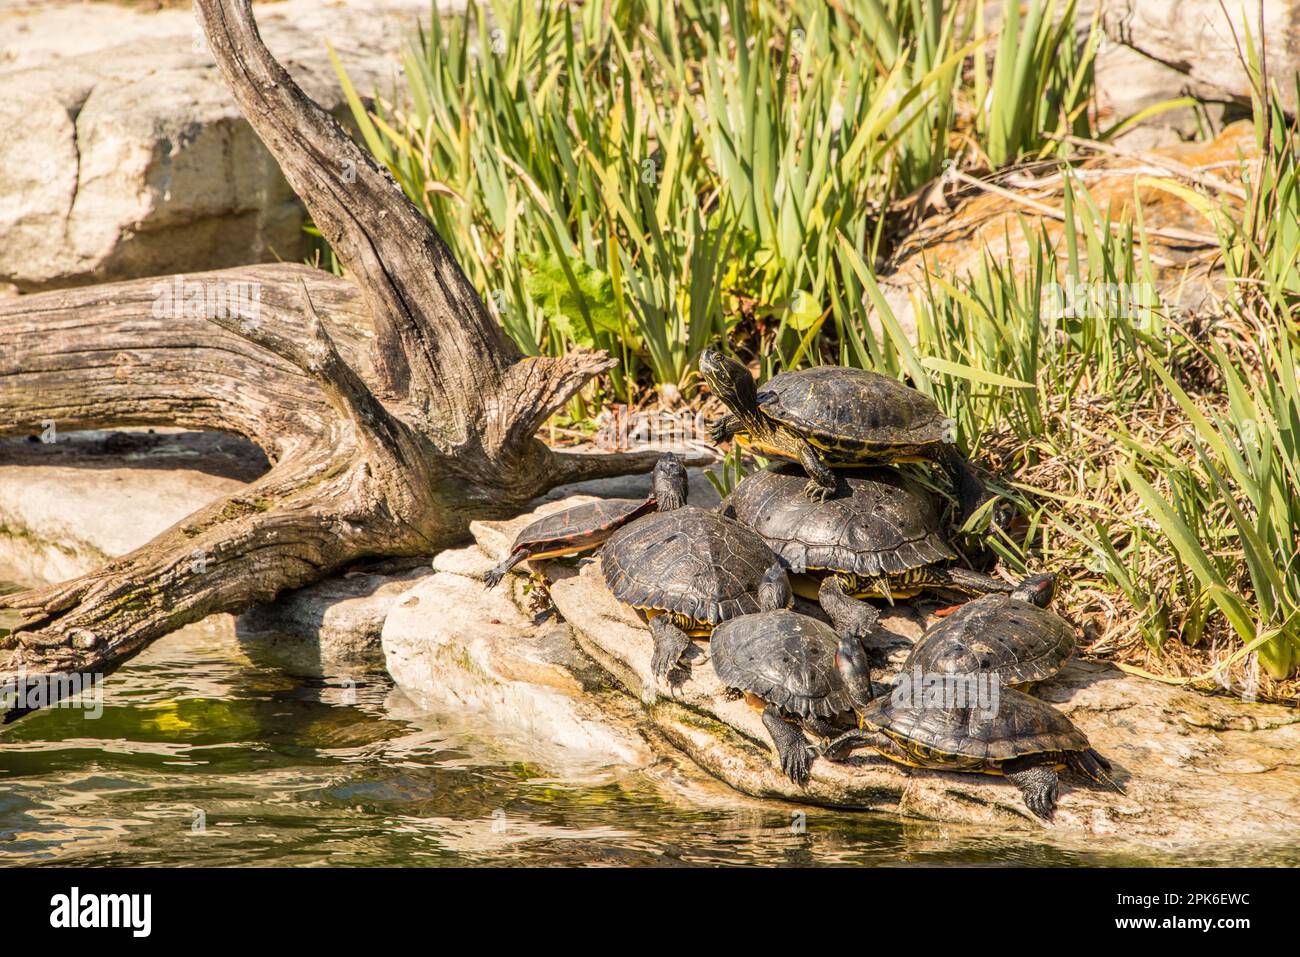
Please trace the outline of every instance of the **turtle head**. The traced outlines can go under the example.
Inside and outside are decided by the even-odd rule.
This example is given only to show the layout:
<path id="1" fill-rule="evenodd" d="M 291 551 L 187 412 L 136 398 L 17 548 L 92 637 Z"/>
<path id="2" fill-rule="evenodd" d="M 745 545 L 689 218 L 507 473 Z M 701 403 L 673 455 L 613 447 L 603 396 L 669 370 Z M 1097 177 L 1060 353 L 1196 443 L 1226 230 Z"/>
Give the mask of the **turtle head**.
<path id="1" fill-rule="evenodd" d="M 652 482 L 653 493 L 658 511 L 668 511 L 679 508 L 686 504 L 688 491 L 688 478 L 686 469 L 681 459 L 673 453 L 669 452 L 662 455 L 654 467 Z"/>
<path id="2" fill-rule="evenodd" d="M 699 359 L 699 367 L 701 375 L 715 395 L 734 413 L 741 415 L 754 415 L 758 411 L 757 388 L 753 377 L 745 366 L 735 359 L 724 355 L 717 348 L 709 347 L 704 350 Z"/>
<path id="3" fill-rule="evenodd" d="M 1026 577 L 1011 593 L 1011 597 L 1017 599 L 1028 602 L 1042 608 L 1047 608 L 1053 599 L 1056 585 L 1056 576 L 1052 573 L 1043 573 Z"/>
<path id="4" fill-rule="evenodd" d="M 780 563 L 774 563 L 764 575 L 758 589 L 758 600 L 761 611 L 772 611 L 790 607 L 793 602 L 793 594 L 786 571 Z"/>

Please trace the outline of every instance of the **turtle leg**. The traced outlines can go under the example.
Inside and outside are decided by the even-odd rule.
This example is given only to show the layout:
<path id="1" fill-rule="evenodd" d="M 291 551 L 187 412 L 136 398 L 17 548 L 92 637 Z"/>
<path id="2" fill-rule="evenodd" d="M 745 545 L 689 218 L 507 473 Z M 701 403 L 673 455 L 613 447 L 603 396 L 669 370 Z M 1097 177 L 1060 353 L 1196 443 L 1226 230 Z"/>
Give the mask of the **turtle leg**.
<path id="1" fill-rule="evenodd" d="M 812 717 L 804 719 L 804 727 L 812 733 L 830 741 L 838 740 L 845 730 L 843 726 L 825 718 Z M 848 756 L 852 748 L 844 744 L 838 749 L 832 749 L 829 745 L 821 750 L 822 755 L 833 761 L 839 761 Z"/>
<path id="2" fill-rule="evenodd" d="M 946 588 L 970 594 L 1011 593 L 1012 586 L 996 578 L 963 567 L 930 568 L 927 583 L 933 587 Z"/>
<path id="3" fill-rule="evenodd" d="M 654 642 L 654 648 L 651 665 L 652 672 L 656 680 L 666 682 L 670 688 L 678 688 L 690 675 L 690 667 L 682 658 L 692 644 L 689 635 L 671 623 L 665 615 L 650 619 L 650 629 Z"/>
<path id="4" fill-rule="evenodd" d="M 529 558 L 531 552 L 526 548 L 521 548 L 511 553 L 507 558 L 484 574 L 483 581 L 487 589 L 495 588 L 502 580 L 507 573 L 517 565 Z"/>
<path id="5" fill-rule="evenodd" d="M 811 765 L 817 754 L 817 750 L 810 745 L 801 728 L 783 719 L 776 707 L 769 705 L 762 714 L 762 721 L 775 745 L 783 772 L 795 783 L 801 787 L 806 786 Z"/>
<path id="6" fill-rule="evenodd" d="M 708 424 L 708 430 L 713 443 L 719 445 L 732 438 L 737 432 L 741 431 L 741 424 L 739 418 L 730 412 Z"/>
<path id="7" fill-rule="evenodd" d="M 818 451 L 806 439 L 796 439 L 797 458 L 810 477 L 803 493 L 812 501 L 820 503 L 837 491 L 837 480 L 834 471 L 826 465 Z"/>
<path id="8" fill-rule="evenodd" d="M 952 483 L 960 508 L 959 521 L 965 523 L 983 504 L 988 499 L 989 494 L 981 479 L 976 475 L 966 458 L 952 444 L 943 444 L 935 460 L 944 470 Z"/>
<path id="9" fill-rule="evenodd" d="M 1059 788 L 1058 774 L 1050 763 L 1021 764 L 1017 762 L 1008 762 L 1004 767 L 1005 776 L 1018 787 L 1029 810 L 1036 816 L 1046 821 L 1052 821 L 1057 804 Z"/>
<path id="10" fill-rule="evenodd" d="M 1068 757 L 1068 763 L 1070 768 L 1093 782 L 1117 793 L 1124 794 L 1124 789 L 1111 775 L 1112 768 L 1111 763 L 1094 749 L 1090 748 L 1084 751 L 1071 753 Z"/>
<path id="11" fill-rule="evenodd" d="M 855 728 L 831 738 L 821 749 L 821 753 L 829 759 L 835 761 L 840 761 L 847 757 L 856 747 L 870 747 L 882 752 L 892 750 L 890 741 L 879 732 L 867 729 Z"/>

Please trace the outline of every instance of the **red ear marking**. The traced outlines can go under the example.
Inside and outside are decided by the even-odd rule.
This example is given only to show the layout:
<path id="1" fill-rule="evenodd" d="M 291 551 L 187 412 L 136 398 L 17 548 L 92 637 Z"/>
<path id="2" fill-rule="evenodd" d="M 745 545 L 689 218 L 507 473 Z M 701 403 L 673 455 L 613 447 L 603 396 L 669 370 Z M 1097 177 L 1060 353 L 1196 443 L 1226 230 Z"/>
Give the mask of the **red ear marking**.
<path id="1" fill-rule="evenodd" d="M 946 617 L 952 614 L 961 608 L 962 604 L 958 604 L 935 610 L 933 614 L 937 617 Z"/>

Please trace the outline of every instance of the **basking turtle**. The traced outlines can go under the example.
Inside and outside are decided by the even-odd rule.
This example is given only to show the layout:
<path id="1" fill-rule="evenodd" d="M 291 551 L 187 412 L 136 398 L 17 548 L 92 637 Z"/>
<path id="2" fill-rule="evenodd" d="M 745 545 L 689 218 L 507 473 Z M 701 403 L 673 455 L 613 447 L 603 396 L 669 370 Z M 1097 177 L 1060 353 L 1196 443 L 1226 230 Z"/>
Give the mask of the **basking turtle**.
<path id="1" fill-rule="evenodd" d="M 687 505 L 645 516 L 615 532 L 602 551 L 602 569 L 607 586 L 618 600 L 633 607 L 648 621 L 654 641 L 653 674 L 675 686 L 685 680 L 690 668 L 681 660 L 694 638 L 708 635 L 717 624 L 734 617 L 788 606 L 792 600 L 789 582 L 782 566 L 756 531 L 714 512 Z"/>
<path id="2" fill-rule="evenodd" d="M 930 497 L 912 485 L 897 470 L 882 468 L 844 472 L 841 479 L 848 493 L 817 504 L 802 494 L 804 479 L 795 465 L 778 465 L 750 474 L 733 490 L 725 506 L 725 513 L 754 528 L 794 574 L 793 587 L 803 597 L 814 597 L 818 586 L 808 577 L 833 574 L 847 595 L 858 597 L 906 598 L 930 587 L 975 594 L 1009 590 L 1009 586 L 993 577 L 945 563 L 956 558 L 941 532 L 939 518 Z"/>
<path id="3" fill-rule="evenodd" d="M 598 548 L 615 531 L 632 521 L 656 510 L 669 510 L 684 504 L 687 494 L 687 472 L 680 459 L 672 453 L 665 453 L 655 465 L 651 495 L 644 499 L 607 499 L 582 504 L 548 514 L 531 523 L 518 534 L 507 557 L 483 576 L 487 588 L 494 588 L 512 568 L 525 560 L 547 558 L 576 554 Z"/>
<path id="4" fill-rule="evenodd" d="M 704 349 L 699 362 L 701 375 L 730 412 L 709 427 L 715 442 L 734 437 L 761 454 L 799 461 L 809 477 L 804 494 L 818 502 L 836 492 L 836 477 L 831 468 L 933 459 L 945 469 L 955 486 L 964 518 L 974 512 L 987 496 L 983 485 L 955 447 L 954 420 L 945 417 L 930 398 L 891 377 L 867 370 L 830 366 L 780 373 L 759 388 L 745 366 L 713 349 Z"/>
<path id="5" fill-rule="evenodd" d="M 1086 737 L 1063 714 L 1042 701 L 1010 687 L 997 687 L 995 709 L 990 695 L 988 707 L 945 707 L 926 702 L 919 691 L 900 694 L 906 685 L 896 687 L 893 693 L 874 698 L 861 714 L 862 728 L 846 732 L 827 746 L 839 752 L 859 741 L 898 763 L 919 768 L 1004 775 L 1018 787 L 1030 812 L 1048 821 L 1053 817 L 1058 797 L 1058 771 L 1067 768 L 1119 794 L 1124 789 L 1110 776 L 1111 764 L 1091 747 Z"/>
<path id="6" fill-rule="evenodd" d="M 930 628 L 914 646 L 902 669 L 903 673 L 960 674 L 980 672 L 997 675 L 1005 685 L 1027 685 L 1054 675 L 1075 652 L 1074 628 L 1048 607 L 1055 589 L 1055 575 L 1045 574 L 1028 577 L 1009 595 L 990 595 L 968 602 Z"/>
<path id="7" fill-rule="evenodd" d="M 805 730 L 823 738 L 832 738 L 857 725 L 856 711 L 863 710 L 873 695 L 869 669 L 861 638 L 874 627 L 877 614 L 870 606 L 861 606 L 846 619 L 835 619 L 839 632 L 819 620 L 783 608 L 732 618 L 716 626 L 710 639 L 710 656 L 716 675 L 727 687 L 743 693 L 749 704 L 762 712 L 762 721 L 776 748 L 782 771 L 795 783 L 804 787 L 817 752 L 804 735 Z"/>

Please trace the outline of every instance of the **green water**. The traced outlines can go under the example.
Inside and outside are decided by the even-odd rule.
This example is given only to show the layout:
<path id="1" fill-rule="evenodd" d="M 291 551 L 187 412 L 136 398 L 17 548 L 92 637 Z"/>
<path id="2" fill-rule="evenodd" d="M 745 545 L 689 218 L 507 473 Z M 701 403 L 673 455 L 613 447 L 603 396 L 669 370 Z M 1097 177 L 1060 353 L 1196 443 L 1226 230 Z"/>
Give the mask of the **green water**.
<path id="1" fill-rule="evenodd" d="M 107 680 L 101 718 L 71 708 L 36 713 L 0 731 L 0 864 L 161 865 L 591 865 L 1040 864 L 1229 863 L 1234 855 L 1137 859 L 1104 851 L 1072 852 L 978 831 L 901 823 L 890 815 L 806 809 L 806 833 L 794 832 L 790 808 L 733 801 L 719 788 L 709 801 L 688 800 L 653 773 L 589 767 L 560 772 L 531 763 L 475 720 L 435 718 L 413 706 L 379 668 L 333 675 L 289 665 L 259 643 L 240 641 L 226 619 L 215 619 L 168 636 Z"/>

